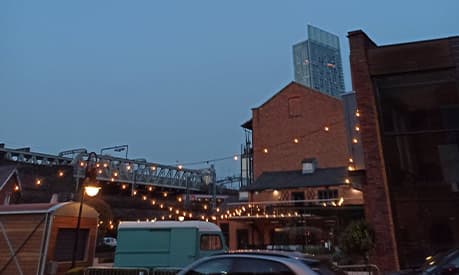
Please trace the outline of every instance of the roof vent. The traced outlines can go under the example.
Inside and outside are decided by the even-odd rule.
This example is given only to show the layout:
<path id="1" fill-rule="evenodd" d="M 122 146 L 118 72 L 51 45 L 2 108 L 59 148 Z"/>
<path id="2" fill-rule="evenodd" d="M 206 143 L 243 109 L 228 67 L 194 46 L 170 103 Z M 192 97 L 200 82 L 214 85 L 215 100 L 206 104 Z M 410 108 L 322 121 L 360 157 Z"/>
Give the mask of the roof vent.
<path id="1" fill-rule="evenodd" d="M 310 174 L 314 173 L 317 165 L 317 162 L 315 158 L 310 158 L 308 159 L 304 159 L 302 162 L 302 174 Z"/>

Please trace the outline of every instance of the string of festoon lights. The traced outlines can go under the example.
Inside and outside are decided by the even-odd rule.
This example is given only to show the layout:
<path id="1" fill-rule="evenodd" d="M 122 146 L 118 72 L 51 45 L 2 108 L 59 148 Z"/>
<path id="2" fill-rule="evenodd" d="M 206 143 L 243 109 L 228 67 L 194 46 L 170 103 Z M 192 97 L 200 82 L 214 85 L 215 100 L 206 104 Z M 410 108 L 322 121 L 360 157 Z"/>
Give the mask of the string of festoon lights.
<path id="1" fill-rule="evenodd" d="M 273 209 L 265 204 L 261 203 L 249 203 L 241 205 L 230 206 L 225 209 L 218 207 L 211 209 L 211 203 L 209 199 L 201 199 L 197 201 L 202 204 L 193 211 L 185 206 L 185 195 L 176 195 L 176 199 L 170 200 L 168 191 L 164 191 L 160 194 L 160 198 L 156 197 L 151 197 L 147 194 L 152 194 L 155 189 L 153 186 L 144 185 L 143 190 L 131 186 L 127 183 L 120 183 L 120 189 L 128 191 L 131 188 L 131 197 L 150 204 L 150 206 L 164 212 L 158 215 L 144 218 L 147 221 L 196 219 L 215 222 L 218 220 L 232 219 L 240 217 L 265 218 L 289 218 L 301 216 L 300 212 L 285 210 Z M 279 147 L 289 144 L 299 144 L 308 137 L 320 133 L 330 133 L 338 125 L 344 123 L 344 120 L 335 121 L 304 134 L 292 137 L 290 139 L 274 144 L 254 148 L 254 152 L 262 153 L 267 155 L 271 152 L 273 152 Z M 241 157 L 241 153 L 232 155 L 199 161 L 177 164 L 178 169 L 183 169 L 184 167 L 202 164 L 209 164 L 232 159 L 237 160 Z M 355 113 L 356 123 L 353 130 L 352 144 L 359 144 L 359 138 L 360 128 L 358 120 L 362 115 L 357 109 Z M 341 207 L 345 198 L 341 198 L 338 200 L 322 200 L 318 203 L 324 207 Z M 107 229 L 112 230 L 116 229 L 120 221 L 109 220 L 107 221 L 100 221 L 98 226 L 106 226 Z M 348 170 L 351 171 L 355 170 L 354 160 L 351 154 L 349 158 Z M 36 186 L 42 186 L 44 181 L 42 177 L 35 180 Z M 108 163 L 95 163 L 98 168 L 107 168 Z M 107 185 L 115 181 L 118 175 L 114 174 L 110 181 L 106 182 Z M 58 171 L 58 177 L 64 177 L 64 171 Z M 19 185 L 15 185 L 13 191 L 20 191 Z M 344 183 L 351 184 L 350 179 L 346 178 Z M 221 203 L 221 199 L 217 199 L 217 203 Z M 79 164 L 84 167 L 84 161 Z"/>

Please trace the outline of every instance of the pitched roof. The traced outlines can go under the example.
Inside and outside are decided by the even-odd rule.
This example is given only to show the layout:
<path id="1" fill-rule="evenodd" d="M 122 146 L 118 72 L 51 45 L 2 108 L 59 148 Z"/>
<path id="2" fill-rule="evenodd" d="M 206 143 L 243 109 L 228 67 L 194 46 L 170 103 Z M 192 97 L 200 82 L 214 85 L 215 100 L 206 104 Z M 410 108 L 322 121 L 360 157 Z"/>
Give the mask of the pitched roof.
<path id="1" fill-rule="evenodd" d="M 300 87 L 305 90 L 303 91 L 308 91 L 314 93 L 318 95 L 332 100 L 341 101 L 341 98 L 335 97 L 322 92 L 313 88 L 309 87 L 306 86 L 300 83 L 293 81 L 292 81 L 284 87 L 277 92 L 267 100 L 258 107 L 255 107 L 251 109 L 254 110 L 259 109 L 261 108 L 267 104 L 280 94 L 290 87 L 291 86 L 295 86 Z M 252 118 L 251 118 L 245 122 L 241 125 L 241 127 L 247 129 L 252 130 Z"/>
<path id="2" fill-rule="evenodd" d="M 243 189 L 251 191 L 270 189 L 285 189 L 309 187 L 332 186 L 343 185 L 348 174 L 347 167 L 336 167 L 334 168 L 319 168 L 314 171 L 314 173 L 308 174 L 302 174 L 302 170 L 293 171 L 265 172 L 252 184 Z"/>
<path id="3" fill-rule="evenodd" d="M 301 88 L 306 92 L 310 92 L 315 94 L 321 97 L 336 101 L 341 101 L 341 97 L 335 97 L 310 87 L 308 87 L 298 82 L 292 81 L 276 93 L 273 96 L 263 103 L 258 107 L 257 107 L 251 109 L 259 109 L 266 105 L 267 104 L 280 94 L 286 90 L 291 86 L 296 86 Z"/>

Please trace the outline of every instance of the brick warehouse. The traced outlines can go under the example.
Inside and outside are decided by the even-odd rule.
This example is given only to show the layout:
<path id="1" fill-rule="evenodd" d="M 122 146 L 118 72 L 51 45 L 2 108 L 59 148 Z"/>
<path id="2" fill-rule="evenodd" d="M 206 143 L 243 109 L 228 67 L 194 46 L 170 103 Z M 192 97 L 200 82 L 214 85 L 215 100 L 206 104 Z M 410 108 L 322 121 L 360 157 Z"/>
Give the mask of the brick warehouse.
<path id="1" fill-rule="evenodd" d="M 384 272 L 419 265 L 425 257 L 433 253 L 459 245 L 459 173 L 459 37 L 455 37 L 385 46 L 378 46 L 361 30 L 349 32 L 351 73 L 360 119 L 361 137 L 366 168 L 366 183 L 363 188 L 364 194 L 366 219 L 372 224 L 376 232 L 376 247 L 370 262 L 376 263 Z"/>
<path id="2" fill-rule="evenodd" d="M 318 162 L 318 167 L 342 167 L 347 166 L 349 156 L 344 118 L 344 107 L 342 101 L 296 83 L 292 82 L 266 102 L 259 107 L 252 110 L 253 144 L 254 175 L 257 179 L 263 172 L 299 170 L 301 161 L 306 158 L 316 158 Z M 294 138 L 298 138 L 298 142 L 296 144 Z M 263 150 L 268 149 L 268 154 Z M 329 128 L 327 132 L 324 127 Z"/>
<path id="3" fill-rule="evenodd" d="M 362 218 L 363 214 L 361 191 L 352 187 L 348 172 L 349 149 L 343 101 L 292 81 L 259 107 L 252 109 L 252 119 L 241 126 L 251 132 L 254 174 L 255 181 L 241 189 L 248 201 L 233 206 L 239 207 L 228 220 L 219 222 L 229 238 L 230 249 L 257 248 L 269 248 L 273 247 L 298 250 L 315 253 L 328 246 L 336 244 L 336 236 L 349 220 Z"/>

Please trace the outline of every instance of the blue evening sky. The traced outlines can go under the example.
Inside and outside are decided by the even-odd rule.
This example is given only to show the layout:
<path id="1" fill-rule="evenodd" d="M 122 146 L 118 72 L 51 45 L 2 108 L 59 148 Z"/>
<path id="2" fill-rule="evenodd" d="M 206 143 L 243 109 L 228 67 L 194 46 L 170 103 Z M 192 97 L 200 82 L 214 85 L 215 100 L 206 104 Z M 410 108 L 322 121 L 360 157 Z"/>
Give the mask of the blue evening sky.
<path id="1" fill-rule="evenodd" d="M 75 0 L 37 1 L 1 0 L 0 5 L 0 143 L 6 143 L 6 148 L 31 147 L 33 151 L 52 154 L 65 150 L 83 147 L 98 152 L 104 147 L 129 144 L 129 158 L 145 158 L 149 161 L 170 164 L 199 161 L 224 157 L 239 153 L 244 136 L 240 125 L 251 117 L 251 108 L 258 106 L 293 80 L 292 45 L 306 39 L 306 25 L 311 24 L 340 36 L 345 75 L 346 90 L 351 90 L 349 69 L 347 31 L 362 29 L 379 45 L 437 38 L 459 35 L 459 0 L 379 1 L 235 0 L 155 1 Z M 219 177 L 238 173 L 239 163 L 229 160 L 215 163 Z M 207 165 L 197 165 L 189 168 L 199 168 Z"/>

